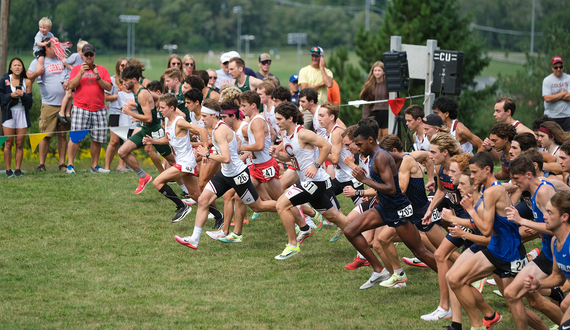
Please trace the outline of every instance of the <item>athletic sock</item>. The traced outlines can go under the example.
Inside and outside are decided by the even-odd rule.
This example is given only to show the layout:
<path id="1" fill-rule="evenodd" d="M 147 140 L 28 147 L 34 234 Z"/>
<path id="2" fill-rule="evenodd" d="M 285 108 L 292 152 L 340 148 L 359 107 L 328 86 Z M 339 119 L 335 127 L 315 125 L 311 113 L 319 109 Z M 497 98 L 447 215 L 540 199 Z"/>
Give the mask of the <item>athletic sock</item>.
<path id="1" fill-rule="evenodd" d="M 183 185 L 179 185 L 182 190 L 185 194 L 188 194 L 188 190 L 186 186 L 184 185 L 186 184 L 181 184 Z"/>
<path id="2" fill-rule="evenodd" d="M 457 322 L 452 322 L 451 327 L 455 330 L 462 330 L 462 324 Z"/>
<path id="3" fill-rule="evenodd" d="M 390 277 L 390 273 L 385 269 L 383 269 L 381 273 L 373 272 L 371 279 L 375 280 L 382 277 L 388 278 Z"/>
<path id="4" fill-rule="evenodd" d="M 195 226 L 192 234 L 191 239 L 197 242 L 199 242 L 200 238 L 203 228 L 204 227 Z"/>
<path id="5" fill-rule="evenodd" d="M 404 274 L 404 272 L 402 268 L 394 270 L 394 274 L 396 274 L 400 276 L 403 276 Z"/>
<path id="6" fill-rule="evenodd" d="M 288 243 L 288 247 L 289 246 L 294 248 L 298 246 L 298 244 L 296 245 L 292 245 Z"/>
<path id="7" fill-rule="evenodd" d="M 487 318 L 489 317 L 484 317 L 485 320 L 490 321 L 494 319 L 496 315 L 496 310 L 493 315 L 491 316 L 493 317 Z"/>
<path id="8" fill-rule="evenodd" d="M 359 252 L 357 252 L 357 257 L 361 258 L 359 259 L 367 260 L 366 257 L 365 257 Z"/>
<path id="9" fill-rule="evenodd" d="M 221 212 L 215 207 L 213 205 L 209 205 L 209 212 L 213 214 L 216 220 L 217 219 L 221 219 L 223 216 Z"/>
<path id="10" fill-rule="evenodd" d="M 483 326 L 484 327 L 477 327 L 479 328 L 471 327 L 471 330 L 483 330 L 487 329 Z"/>
<path id="11" fill-rule="evenodd" d="M 172 201 L 177 205 L 177 208 L 183 208 L 185 205 L 180 199 L 174 192 L 170 186 L 166 184 L 165 183 L 159 191 L 161 193 Z"/>
<path id="12" fill-rule="evenodd" d="M 300 228 L 301 231 L 308 231 L 310 228 L 310 226 L 306 224 L 306 225 Z"/>
<path id="13" fill-rule="evenodd" d="M 140 166 L 136 171 L 135 169 L 136 174 L 141 178 L 144 179 L 146 177 L 146 173 L 144 171 Z"/>
<path id="14" fill-rule="evenodd" d="M 558 329 L 566 329 L 570 328 L 570 318 L 568 321 L 567 319 L 564 323 L 560 324 L 560 328 Z"/>

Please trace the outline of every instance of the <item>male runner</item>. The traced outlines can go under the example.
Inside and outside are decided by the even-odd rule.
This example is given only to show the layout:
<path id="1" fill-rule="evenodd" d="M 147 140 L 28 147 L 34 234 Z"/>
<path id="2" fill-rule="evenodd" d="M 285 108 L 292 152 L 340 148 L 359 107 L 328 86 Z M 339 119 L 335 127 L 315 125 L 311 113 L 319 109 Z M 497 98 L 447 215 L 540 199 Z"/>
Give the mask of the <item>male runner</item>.
<path id="1" fill-rule="evenodd" d="M 515 127 L 517 135 L 524 132 L 533 133 L 533 131 L 524 125 L 519 121 L 514 119 L 513 117 L 516 110 L 516 104 L 512 98 L 508 97 L 501 97 L 496 100 L 493 115 L 498 123 L 506 123 L 511 125 Z"/>
<path id="2" fill-rule="evenodd" d="M 509 173 L 509 163 L 511 158 L 509 154 L 511 147 L 511 142 L 517 133 L 515 126 L 504 122 L 496 124 L 492 127 L 489 133 L 489 137 L 484 140 L 483 147 L 490 153 L 493 158 L 501 162 L 502 168 L 500 172 L 494 174 L 498 180 L 507 180 L 510 178 Z"/>

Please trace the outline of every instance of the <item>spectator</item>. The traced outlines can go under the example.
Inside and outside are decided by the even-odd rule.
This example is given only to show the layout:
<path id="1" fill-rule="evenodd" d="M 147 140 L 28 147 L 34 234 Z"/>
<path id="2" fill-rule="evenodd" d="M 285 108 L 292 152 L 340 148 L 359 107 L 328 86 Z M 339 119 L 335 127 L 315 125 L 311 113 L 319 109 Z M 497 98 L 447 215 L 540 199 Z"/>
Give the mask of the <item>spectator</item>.
<path id="1" fill-rule="evenodd" d="M 215 85 L 218 77 L 216 71 L 212 69 L 208 69 L 207 71 L 209 76 L 209 80 L 207 86 L 214 91 L 218 93 L 220 92 L 219 87 L 218 89 Z"/>
<path id="2" fill-rule="evenodd" d="M 109 127 L 120 127 L 120 118 L 122 114 L 122 110 L 123 103 L 119 97 L 119 93 L 122 87 L 122 83 L 121 74 L 127 64 L 127 59 L 122 57 L 117 60 L 115 68 L 115 75 L 111 77 L 112 87 L 111 91 L 105 91 L 105 101 L 109 102 Z M 110 140 L 106 150 L 105 169 L 110 171 L 110 167 L 118 148 L 124 141 L 112 131 L 110 131 Z M 119 163 L 117 169 L 118 172 L 125 172 L 129 170 L 123 160 L 119 158 Z M 130 98 L 134 100 L 134 96 Z"/>
<path id="3" fill-rule="evenodd" d="M 289 84 L 291 96 L 291 102 L 295 104 L 297 106 L 299 106 L 299 82 L 298 84 L 299 77 L 296 73 L 289 78 Z"/>
<path id="4" fill-rule="evenodd" d="M 10 61 L 8 73 L 1 78 L 0 83 L 0 104 L 2 115 L 2 123 L 4 134 L 8 136 L 4 145 L 4 159 L 6 167 L 6 177 L 20 176 L 24 175 L 20 169 L 23 157 L 23 146 L 27 131 L 27 128 L 31 126 L 29 111 L 33 104 L 32 91 L 32 82 L 27 78 L 24 63 L 20 58 L 14 58 Z M 14 172 L 11 171 L 12 149 L 14 141 L 14 135 L 16 135 L 16 150 L 15 154 L 16 168 Z"/>
<path id="5" fill-rule="evenodd" d="M 326 68 L 326 64 L 324 60 L 324 50 L 320 47 L 317 46 L 310 49 L 311 57 L 311 65 L 302 68 L 299 73 L 299 83 L 302 90 L 309 87 L 315 89 L 318 93 L 318 103 L 322 103 L 327 101 L 327 88 L 331 88 L 333 85 L 333 74 L 330 70 Z"/>
<path id="6" fill-rule="evenodd" d="M 230 51 L 232 52 L 223 53 L 220 58 L 220 63 L 221 69 L 216 71 L 217 79 L 215 83 L 215 87 L 219 89 L 223 86 L 232 84 L 234 79 L 229 72 L 229 68 L 228 67 L 230 59 L 234 57 L 238 57 L 239 55 L 236 51 Z"/>
<path id="7" fill-rule="evenodd" d="M 279 79 L 269 72 L 272 61 L 270 55 L 266 53 L 264 53 L 259 56 L 258 60 L 259 72 L 255 72 L 255 77 L 261 80 L 262 80 L 267 77 L 275 77 L 277 80 L 279 86 L 281 84 L 280 83 Z"/>
<path id="8" fill-rule="evenodd" d="M 380 61 L 376 61 L 373 65 L 370 71 L 367 79 L 360 94 L 360 99 L 368 101 L 388 100 L 388 94 L 385 81 L 384 63 Z M 382 103 L 364 104 L 362 114 L 363 118 L 372 117 L 376 120 L 380 127 L 379 138 L 387 134 L 388 132 L 388 113 L 389 107 L 387 102 L 380 102 Z"/>
<path id="9" fill-rule="evenodd" d="M 544 105 L 545 109 L 544 114 L 548 116 L 562 127 L 566 131 L 570 131 L 570 95 L 569 90 L 570 75 L 563 72 L 564 66 L 562 58 L 559 56 L 554 56 L 551 61 L 551 66 L 553 73 L 548 76 L 543 80 L 542 93 L 544 100 Z"/>
<path id="10" fill-rule="evenodd" d="M 77 65 L 81 65 L 84 61 L 82 56 L 82 47 L 89 42 L 81 40 L 77 44 L 77 53 L 72 54 L 66 59 L 62 61 L 65 66 L 65 70 L 61 76 L 60 81 L 66 91 L 59 114 L 57 115 L 58 119 L 63 124 L 69 124 L 71 119 L 71 110 L 73 95 L 73 91 L 66 88 L 68 84 L 69 76 L 72 68 Z"/>
<path id="11" fill-rule="evenodd" d="M 327 89 L 327 94 L 328 102 L 334 103 L 340 106 L 341 104 L 341 99 L 340 88 L 338 84 L 334 79 L 333 81 L 333 86 Z"/>
<path id="12" fill-rule="evenodd" d="M 68 88 L 72 89 L 76 89 L 74 103 L 72 111 L 71 131 L 84 130 L 90 130 L 91 142 L 90 153 L 91 151 L 91 173 L 109 173 L 111 170 L 106 170 L 98 164 L 101 148 L 101 144 L 107 142 L 107 122 L 105 104 L 105 95 L 104 91 L 110 91 L 112 87 L 110 76 L 107 69 L 94 63 L 96 55 L 95 49 L 92 44 L 87 44 L 83 47 L 83 51 L 85 62 L 80 66 L 75 66 L 72 70 L 69 83 Z M 73 162 L 79 148 L 79 144 L 70 140 L 68 152 L 68 162 L 67 173 L 75 173 L 75 168 Z"/>
<path id="13" fill-rule="evenodd" d="M 183 66 L 183 76 L 192 76 L 194 71 L 196 70 L 196 62 L 193 56 L 189 54 L 186 54 L 183 58 L 183 62 L 182 60 Z"/>
<path id="14" fill-rule="evenodd" d="M 55 36 L 50 32 L 52 25 L 51 19 L 44 17 L 38 22 L 39 30 L 34 39 L 33 53 L 34 57 L 38 60 L 39 66 L 43 66 L 44 64 L 45 51 L 45 47 L 50 38 Z M 42 83 L 41 79 L 38 79 L 38 84 Z"/>
<path id="15" fill-rule="evenodd" d="M 40 111 L 39 126 L 40 132 L 49 134 L 39 143 L 39 165 L 35 171 L 42 172 L 46 171 L 45 162 L 50 143 L 51 138 L 57 131 L 57 145 L 59 160 L 59 170 L 66 169 L 65 158 L 67 150 L 67 146 L 66 131 L 69 130 L 69 124 L 62 124 L 57 118 L 57 114 L 61 109 L 62 103 L 65 93 L 64 87 L 62 86 L 60 77 L 64 73 L 65 65 L 55 56 L 55 50 L 52 44 L 48 42 L 46 46 L 46 53 L 44 66 L 39 66 L 37 60 L 32 61 L 27 74 L 28 78 L 33 82 L 37 77 L 41 77 L 43 81 L 39 86 L 42 102 Z"/>
<path id="16" fill-rule="evenodd" d="M 184 71 L 182 69 L 182 59 L 176 54 L 171 54 L 168 61 L 167 65 L 167 69 L 174 67 L 178 68 L 182 72 L 182 76 L 181 81 L 184 79 L 185 75 Z M 165 78 L 164 77 L 164 73 L 160 78 L 160 85 L 165 87 L 162 89 L 162 93 L 163 93 L 167 92 L 167 88 L 164 83 Z"/>

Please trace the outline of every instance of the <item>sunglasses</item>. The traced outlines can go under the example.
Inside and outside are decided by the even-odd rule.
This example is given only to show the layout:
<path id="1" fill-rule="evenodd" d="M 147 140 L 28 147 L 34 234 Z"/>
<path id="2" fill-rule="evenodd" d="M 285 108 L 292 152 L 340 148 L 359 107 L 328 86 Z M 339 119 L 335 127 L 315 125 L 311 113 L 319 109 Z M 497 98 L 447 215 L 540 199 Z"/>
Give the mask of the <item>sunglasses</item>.
<path id="1" fill-rule="evenodd" d="M 217 76 L 212 76 L 208 79 L 213 80 L 211 79 L 216 80 L 217 80 Z"/>
<path id="2" fill-rule="evenodd" d="M 88 53 L 86 54 L 82 54 L 86 57 L 93 57 L 96 55 L 92 53 Z"/>
<path id="3" fill-rule="evenodd" d="M 564 65 L 559 65 L 561 66 L 553 66 L 554 71 L 555 70 L 559 70 L 564 68 Z"/>
<path id="4" fill-rule="evenodd" d="M 183 65 L 188 66 L 192 66 L 192 67 L 196 64 L 192 62 L 190 63 L 186 63 Z"/>
<path id="5" fill-rule="evenodd" d="M 271 60 L 264 60 L 266 61 L 262 61 L 261 64 L 264 65 L 270 65 L 271 64 Z"/>
<path id="6" fill-rule="evenodd" d="M 181 66 L 181 63 L 179 62 L 173 62 L 172 61 L 171 66 Z"/>
<path id="7" fill-rule="evenodd" d="M 120 67 L 126 67 L 126 65 L 124 64 L 120 64 Z"/>

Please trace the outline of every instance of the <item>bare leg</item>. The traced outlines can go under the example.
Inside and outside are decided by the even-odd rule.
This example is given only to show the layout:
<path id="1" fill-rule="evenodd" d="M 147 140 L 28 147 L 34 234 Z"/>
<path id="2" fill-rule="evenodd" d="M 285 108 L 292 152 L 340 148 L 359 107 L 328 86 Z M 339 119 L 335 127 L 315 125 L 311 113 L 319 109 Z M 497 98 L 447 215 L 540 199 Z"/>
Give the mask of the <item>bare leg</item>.
<path id="1" fill-rule="evenodd" d="M 67 133 L 63 132 L 64 133 L 58 133 L 57 136 L 57 146 L 58 150 L 59 162 L 60 166 L 65 164 L 65 160 L 68 144 L 67 137 Z M 44 164 L 47 153 L 47 149 L 46 148 L 45 153 L 43 158 L 44 162 L 41 164 Z M 49 145 L 49 137 L 48 139 L 48 147 Z M 46 139 L 45 137 L 44 140 Z"/>
<path id="2" fill-rule="evenodd" d="M 101 147 L 101 143 L 92 141 L 90 147 L 90 151 L 92 159 L 91 167 L 93 168 L 97 166 L 100 157 Z"/>
<path id="3" fill-rule="evenodd" d="M 111 131 L 110 134 L 111 137 L 106 150 L 105 166 L 104 168 L 108 170 L 109 170 L 114 157 L 120 143 L 120 138 L 116 134 Z"/>

